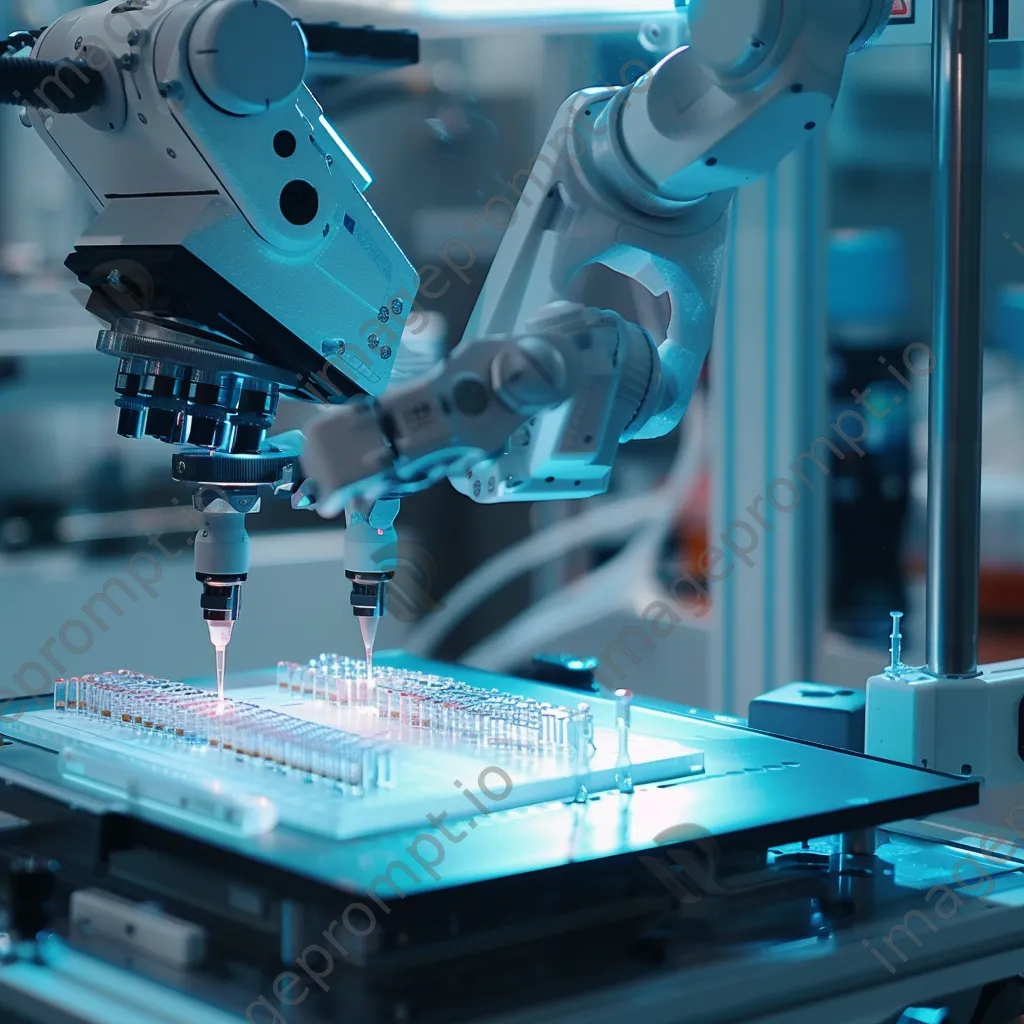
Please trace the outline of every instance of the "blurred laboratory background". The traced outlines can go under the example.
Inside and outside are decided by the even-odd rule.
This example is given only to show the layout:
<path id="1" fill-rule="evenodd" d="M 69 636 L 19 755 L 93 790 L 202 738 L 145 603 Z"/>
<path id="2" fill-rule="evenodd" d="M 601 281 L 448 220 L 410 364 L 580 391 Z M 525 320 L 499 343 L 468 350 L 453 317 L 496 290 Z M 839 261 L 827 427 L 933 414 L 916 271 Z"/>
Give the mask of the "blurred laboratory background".
<path id="1" fill-rule="evenodd" d="M 511 672 L 552 672 L 671 700 L 742 713 L 750 696 L 799 677 L 858 687 L 886 661 L 891 609 L 903 610 L 906 661 L 920 653 L 923 636 L 924 440 L 931 313 L 931 120 L 929 51 L 926 47 L 879 46 L 853 57 L 829 132 L 737 202 L 734 245 L 714 349 L 702 387 L 680 432 L 623 448 L 609 495 L 589 502 L 476 506 L 445 485 L 406 501 L 400 517 L 401 564 L 377 646 L 395 646 Z M 213 666 L 191 561 L 189 491 L 171 480 L 168 446 L 115 434 L 114 362 L 94 352 L 98 324 L 83 311 L 63 262 L 90 217 L 85 198 L 12 107 L 0 112 L 0 690 L 43 677 L 125 666 L 171 678 L 210 676 Z M 547 3 L 288 0 L 303 22 L 409 28 L 421 35 L 421 61 L 413 67 L 362 72 L 323 53 L 313 57 L 309 87 L 374 179 L 367 197 L 424 278 L 419 304 L 430 326 L 405 339 L 395 379 L 422 373 L 459 341 L 516 195 L 562 99 L 583 86 L 629 83 L 685 39 L 685 24 L 670 2 Z M 989 135 L 982 659 L 1024 656 L 1024 139 L 1024 67 L 1018 43 L 993 46 Z M 354 655 L 361 647 L 342 567 L 342 525 L 267 499 L 251 521 L 252 567 L 232 648 L 232 671 L 244 671 L 325 649 Z M 0 34 L 48 23 L 74 4 L 61 0 L 6 0 L 0 7 Z M 313 411 L 295 403 L 283 407 L 277 430 L 301 428 Z M 729 580 L 716 580 L 715 566 L 733 564 Z M 111 580 L 135 581 L 130 600 Z"/>

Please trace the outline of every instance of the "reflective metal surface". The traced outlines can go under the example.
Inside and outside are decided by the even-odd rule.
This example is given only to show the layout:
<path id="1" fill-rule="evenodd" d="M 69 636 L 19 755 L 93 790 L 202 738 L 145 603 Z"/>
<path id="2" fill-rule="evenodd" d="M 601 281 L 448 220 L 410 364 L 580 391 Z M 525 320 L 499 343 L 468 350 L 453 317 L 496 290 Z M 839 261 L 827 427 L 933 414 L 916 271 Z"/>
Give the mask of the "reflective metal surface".
<path id="1" fill-rule="evenodd" d="M 982 358 L 982 257 L 988 45 L 988 5 L 977 0 L 936 0 L 934 23 L 933 64 L 935 155 L 932 184 L 935 234 L 933 352 L 920 352 L 931 370 L 928 444 L 929 522 L 927 624 L 928 669 L 938 676 L 972 676 L 977 674 L 980 538 Z"/>
<path id="2" fill-rule="evenodd" d="M 413 888 L 419 894 L 561 867 L 575 863 L 639 853 L 668 844 L 714 840 L 716 851 L 774 846 L 976 804 L 978 783 L 825 748 L 786 740 L 741 728 L 729 716 L 703 718 L 633 705 L 632 728 L 650 735 L 682 740 L 705 751 L 705 774 L 674 783 L 640 787 L 631 795 L 606 794 L 583 805 L 553 802 L 477 816 L 479 825 L 461 841 L 444 844 L 437 869 Z M 423 829 L 398 831 L 339 843 L 280 827 L 270 834 L 239 839 L 187 827 L 183 834 L 342 892 L 365 893 L 395 861 L 406 859 L 428 828 L 429 816 L 444 810 L 452 823 L 460 817 L 451 804 L 422 807 Z M 459 666 L 460 678 L 472 685 L 495 686 L 541 701 L 564 700 L 566 690 Z M 383 652 L 377 663 L 431 672 L 445 667 L 397 652 Z M 614 728 L 614 701 L 593 700 L 595 726 Z M 274 683 L 274 670 L 235 677 L 234 687 Z M 17 745 L 0 755 L 0 765 L 20 766 L 24 749 Z M 56 757 L 44 759 L 44 773 L 56 772 Z M 477 813 L 467 801 L 462 821 Z M 480 770 L 485 773 L 490 762 L 481 754 Z"/>

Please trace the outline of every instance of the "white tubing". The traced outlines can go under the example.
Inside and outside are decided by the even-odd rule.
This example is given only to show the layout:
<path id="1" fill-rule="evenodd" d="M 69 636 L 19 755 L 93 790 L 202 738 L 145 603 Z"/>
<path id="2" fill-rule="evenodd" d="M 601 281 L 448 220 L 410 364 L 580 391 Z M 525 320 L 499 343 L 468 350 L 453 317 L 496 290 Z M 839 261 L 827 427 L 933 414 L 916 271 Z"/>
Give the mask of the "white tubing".
<path id="1" fill-rule="evenodd" d="M 611 574 L 603 570 L 626 564 L 632 581 L 653 579 L 656 560 L 667 532 L 672 528 L 679 506 L 697 481 L 704 456 L 704 403 L 701 395 L 694 395 L 687 419 L 688 432 L 682 440 L 666 482 L 655 493 L 616 500 L 534 534 L 493 558 L 456 586 L 444 599 L 442 608 L 411 630 L 406 641 L 407 650 L 425 655 L 431 654 L 442 639 L 479 604 L 514 579 L 580 547 L 602 541 L 620 540 L 635 535 L 629 545 L 605 566 L 567 588 L 542 600 L 495 635 L 495 652 L 503 645 L 502 638 L 534 621 L 550 639 L 570 630 L 567 624 L 585 614 L 584 623 L 598 616 L 598 605 L 581 599 L 584 593 L 604 583 Z M 605 611 L 613 611 L 614 598 L 621 600 L 624 592 L 614 587 L 605 590 L 606 600 Z M 487 641 L 471 653 L 475 656 L 490 649 Z"/>

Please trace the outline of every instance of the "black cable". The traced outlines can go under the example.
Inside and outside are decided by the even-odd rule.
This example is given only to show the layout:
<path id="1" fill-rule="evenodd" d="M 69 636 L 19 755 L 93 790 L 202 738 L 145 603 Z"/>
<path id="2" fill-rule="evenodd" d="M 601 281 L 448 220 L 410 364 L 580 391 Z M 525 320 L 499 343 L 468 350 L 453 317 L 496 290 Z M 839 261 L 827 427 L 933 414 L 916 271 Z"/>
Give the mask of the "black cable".
<path id="1" fill-rule="evenodd" d="M 45 28 L 17 31 L 0 41 L 0 105 L 23 105 L 65 114 L 78 114 L 86 112 L 101 101 L 103 92 L 102 76 L 83 60 L 42 61 L 13 55 L 32 48 L 45 31 Z"/>
<path id="2" fill-rule="evenodd" d="M 83 60 L 44 61 L 28 58 L 0 57 L 0 104 L 35 107 L 61 114 L 81 114 L 101 103 L 104 89 L 102 76 Z"/>
<path id="3" fill-rule="evenodd" d="M 416 32 L 409 30 L 379 29 L 371 26 L 361 27 L 342 26 L 335 23 L 312 23 L 302 22 L 301 27 L 307 41 L 308 50 L 312 54 L 331 54 L 370 68 L 382 70 L 418 64 L 420 60 L 420 38 Z"/>

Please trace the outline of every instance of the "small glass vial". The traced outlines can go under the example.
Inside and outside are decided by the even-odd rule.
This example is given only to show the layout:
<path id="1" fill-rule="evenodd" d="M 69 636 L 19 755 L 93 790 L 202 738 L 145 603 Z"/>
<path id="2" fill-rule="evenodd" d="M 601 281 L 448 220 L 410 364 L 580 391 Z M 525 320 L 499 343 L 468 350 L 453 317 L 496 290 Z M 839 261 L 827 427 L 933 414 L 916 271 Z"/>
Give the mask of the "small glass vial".
<path id="1" fill-rule="evenodd" d="M 393 788 L 393 763 L 392 748 L 387 744 L 379 741 L 375 744 L 376 762 L 376 783 L 379 788 Z"/>
<path id="2" fill-rule="evenodd" d="M 303 672 L 302 681 L 302 696 L 306 699 L 312 699 L 315 697 L 317 686 L 318 666 L 316 661 L 310 661 Z"/>
<path id="3" fill-rule="evenodd" d="M 291 692 L 291 664 L 285 661 L 278 661 L 276 675 L 278 691 L 287 694 Z"/>

